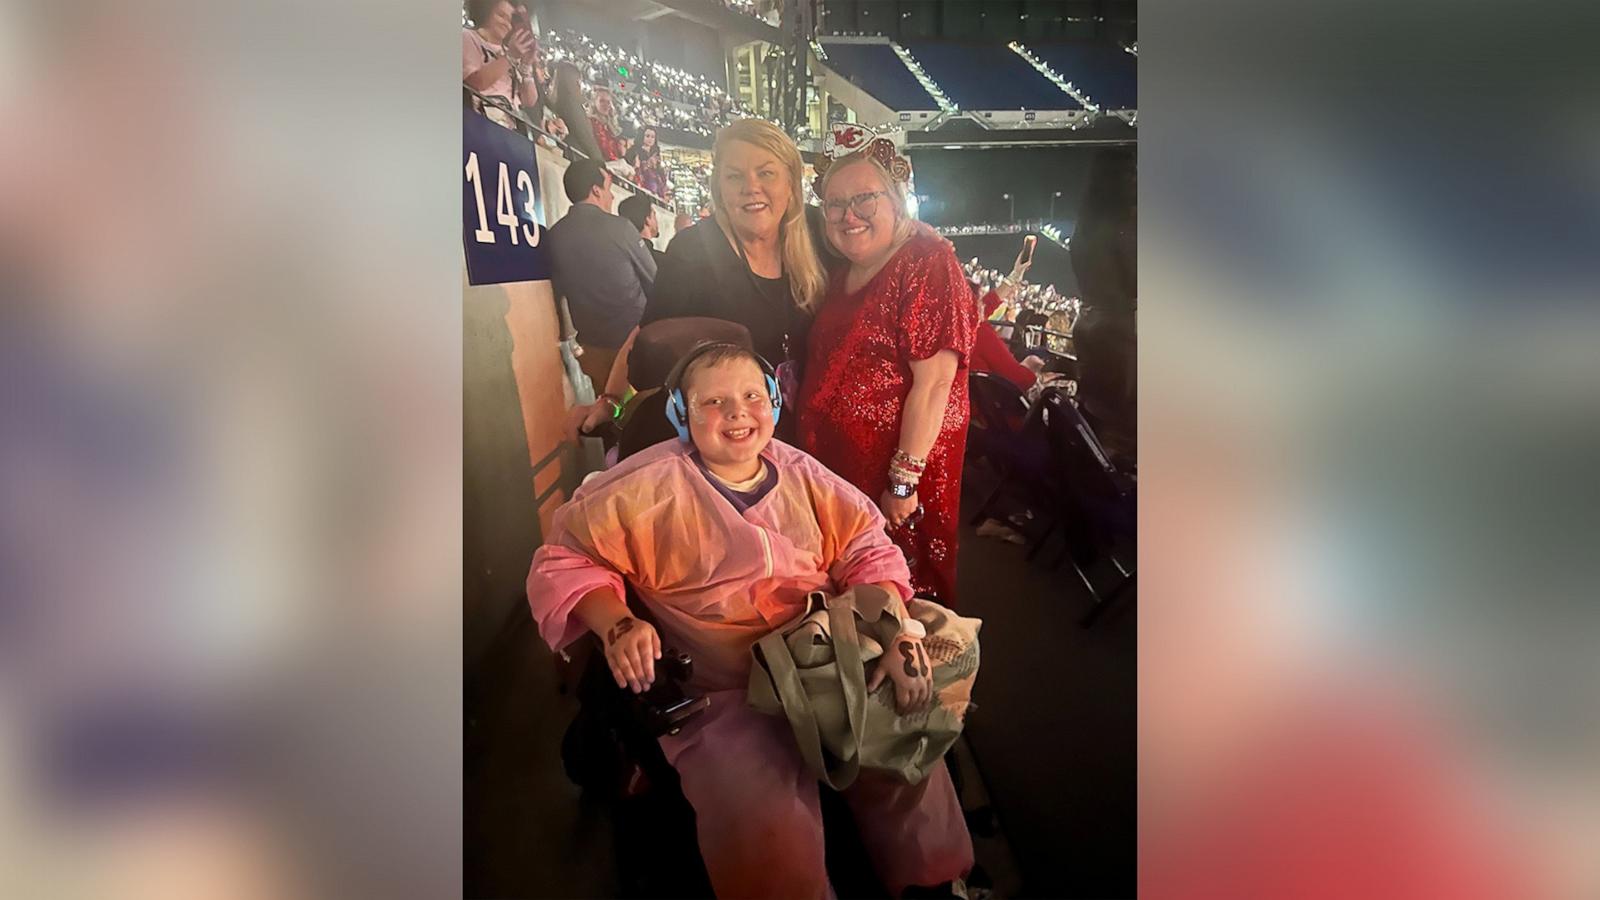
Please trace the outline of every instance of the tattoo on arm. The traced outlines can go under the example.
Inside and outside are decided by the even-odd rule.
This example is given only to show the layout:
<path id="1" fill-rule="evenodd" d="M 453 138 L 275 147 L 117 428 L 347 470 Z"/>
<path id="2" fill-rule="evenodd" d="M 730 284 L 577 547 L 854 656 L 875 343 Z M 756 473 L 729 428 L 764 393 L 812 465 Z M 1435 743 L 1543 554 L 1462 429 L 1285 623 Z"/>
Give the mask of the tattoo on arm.
<path id="1" fill-rule="evenodd" d="M 931 667 L 925 649 L 920 642 L 917 645 L 918 654 L 921 659 L 922 667 L 922 676 L 927 677 L 931 675 Z"/>
<path id="2" fill-rule="evenodd" d="M 630 617 L 626 617 L 615 624 L 609 631 L 607 635 L 607 645 L 614 645 L 617 640 L 632 629 L 635 623 L 634 619 Z"/>

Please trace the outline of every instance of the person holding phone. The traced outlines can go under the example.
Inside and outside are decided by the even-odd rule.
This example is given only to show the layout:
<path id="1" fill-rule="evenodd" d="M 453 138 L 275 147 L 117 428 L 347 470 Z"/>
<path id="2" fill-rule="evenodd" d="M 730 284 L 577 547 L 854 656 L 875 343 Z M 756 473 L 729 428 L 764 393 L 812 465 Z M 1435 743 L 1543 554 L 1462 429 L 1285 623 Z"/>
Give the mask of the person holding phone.
<path id="1" fill-rule="evenodd" d="M 977 300 L 978 330 L 976 334 L 970 364 L 973 371 L 987 372 L 1003 378 L 1025 393 L 1033 387 L 1043 366 L 1043 360 L 1036 356 L 1030 356 L 1020 364 L 996 331 L 986 323 L 1002 305 L 1014 299 L 1021 285 L 1022 278 L 1031 264 L 1031 255 L 1036 236 L 1028 235 L 1011 272 L 992 290 Z"/>
<path id="2" fill-rule="evenodd" d="M 476 27 L 463 29 L 463 83 L 488 97 L 500 97 L 514 109 L 525 112 L 530 118 L 539 101 L 538 80 L 535 76 L 535 41 L 525 12 L 508 0 L 471 0 L 467 5 L 468 16 Z M 497 108 L 486 106 L 484 112 L 490 119 L 508 127 L 515 127 L 515 120 Z"/>

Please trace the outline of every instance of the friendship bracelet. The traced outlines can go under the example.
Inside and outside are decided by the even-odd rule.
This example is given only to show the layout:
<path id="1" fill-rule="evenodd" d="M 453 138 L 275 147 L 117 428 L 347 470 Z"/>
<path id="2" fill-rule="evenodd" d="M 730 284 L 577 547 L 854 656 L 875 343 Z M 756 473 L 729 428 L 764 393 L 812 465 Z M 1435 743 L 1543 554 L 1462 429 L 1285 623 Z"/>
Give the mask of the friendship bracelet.
<path id="1" fill-rule="evenodd" d="M 897 449 L 892 459 L 892 463 L 897 463 L 904 464 L 905 467 L 920 472 L 926 467 L 926 459 L 912 456 L 904 451 Z"/>
<path id="2" fill-rule="evenodd" d="M 914 473 L 892 466 L 889 471 L 890 481 L 914 486 L 918 484 L 920 480 L 920 473 Z"/>

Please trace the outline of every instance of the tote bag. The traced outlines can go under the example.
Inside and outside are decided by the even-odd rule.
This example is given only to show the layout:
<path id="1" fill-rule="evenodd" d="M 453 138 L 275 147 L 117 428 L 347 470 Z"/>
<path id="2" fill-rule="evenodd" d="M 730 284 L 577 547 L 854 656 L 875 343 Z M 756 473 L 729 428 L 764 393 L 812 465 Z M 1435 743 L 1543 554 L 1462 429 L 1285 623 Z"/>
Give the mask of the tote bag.
<path id="1" fill-rule="evenodd" d="M 919 783 L 952 745 L 964 726 L 979 662 L 978 619 L 962 617 L 939 604 L 915 598 L 907 604 L 911 616 L 925 626 L 924 648 L 932 665 L 933 697 L 928 703 L 903 715 L 896 709 L 892 679 L 886 678 L 872 694 L 866 691 L 866 666 L 878 659 L 899 631 L 899 622 L 886 612 L 890 599 L 886 591 L 874 585 L 862 585 L 835 597 L 813 591 L 802 616 L 760 639 L 754 647 L 747 702 L 758 711 L 787 717 L 806 765 L 822 781 L 837 790 L 850 786 L 863 768 L 888 772 L 911 784 Z"/>

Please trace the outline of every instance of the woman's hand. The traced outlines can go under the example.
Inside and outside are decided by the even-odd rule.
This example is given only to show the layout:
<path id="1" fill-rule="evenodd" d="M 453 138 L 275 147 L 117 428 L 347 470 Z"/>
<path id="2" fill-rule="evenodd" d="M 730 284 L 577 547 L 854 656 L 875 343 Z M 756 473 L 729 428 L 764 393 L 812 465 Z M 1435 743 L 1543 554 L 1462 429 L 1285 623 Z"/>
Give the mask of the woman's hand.
<path id="1" fill-rule="evenodd" d="M 534 39 L 530 30 L 523 28 L 518 28 L 509 33 L 502 46 L 504 53 L 515 62 L 520 63 L 532 51 L 534 44 Z"/>
<path id="2" fill-rule="evenodd" d="M 896 498 L 886 489 L 879 499 L 880 508 L 891 527 L 896 528 L 900 527 L 913 516 L 919 504 L 918 498 L 915 492 L 908 498 Z"/>
<path id="3" fill-rule="evenodd" d="M 659 636 L 649 623 L 625 614 L 599 633 L 605 646 L 605 657 L 619 688 L 630 688 L 635 693 L 641 693 L 653 684 L 655 674 L 654 663 L 662 654 Z"/>
<path id="4" fill-rule="evenodd" d="M 931 674 L 931 663 L 921 640 L 907 635 L 901 635 L 893 641 L 879 660 L 867 687 L 869 693 L 877 689 L 886 677 L 893 683 L 898 711 L 903 715 L 927 705 L 933 699 L 933 684 Z"/>
<path id="5" fill-rule="evenodd" d="M 576 405 L 569 410 L 566 424 L 567 428 L 566 440 L 576 442 L 580 437 L 593 436 L 593 431 L 605 422 L 613 417 L 614 411 L 610 403 L 602 399 L 590 405 Z"/>
<path id="6" fill-rule="evenodd" d="M 1012 282 L 1020 284 L 1023 277 L 1027 271 L 1031 266 L 1032 262 L 1030 250 L 1025 246 L 1018 254 L 1014 262 L 1009 278 Z M 1025 262 L 1025 255 L 1028 257 Z"/>

